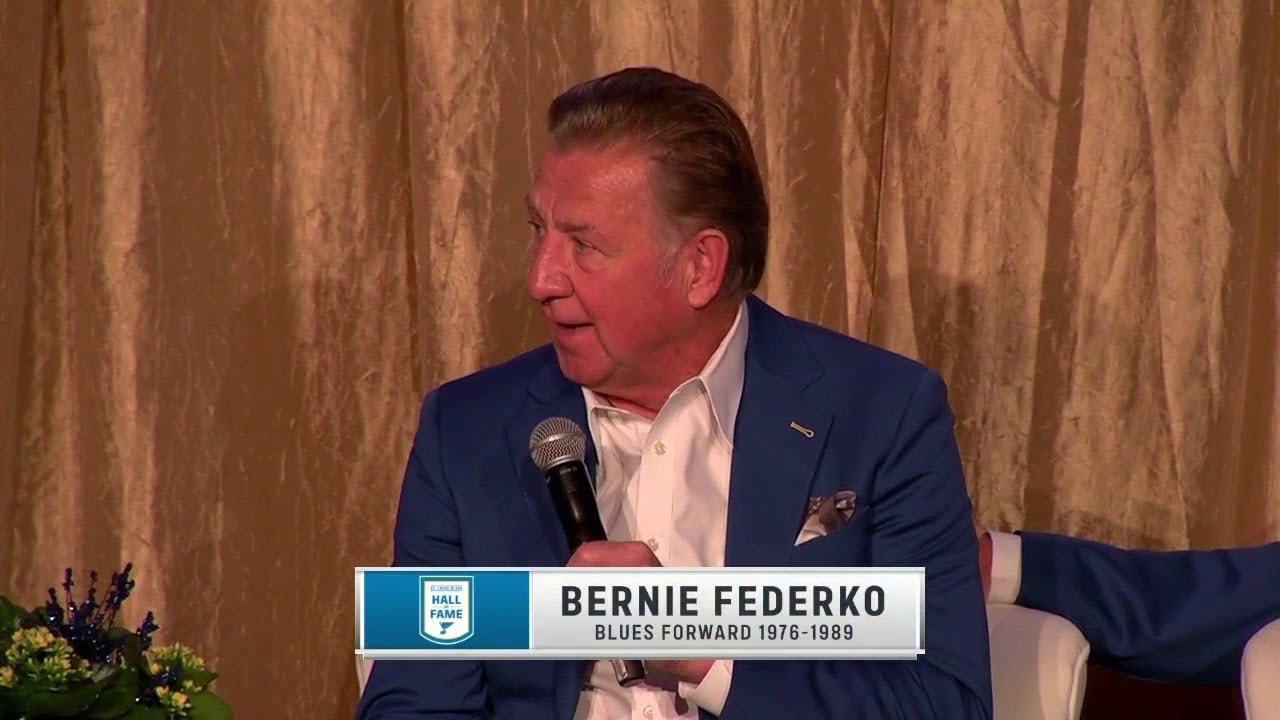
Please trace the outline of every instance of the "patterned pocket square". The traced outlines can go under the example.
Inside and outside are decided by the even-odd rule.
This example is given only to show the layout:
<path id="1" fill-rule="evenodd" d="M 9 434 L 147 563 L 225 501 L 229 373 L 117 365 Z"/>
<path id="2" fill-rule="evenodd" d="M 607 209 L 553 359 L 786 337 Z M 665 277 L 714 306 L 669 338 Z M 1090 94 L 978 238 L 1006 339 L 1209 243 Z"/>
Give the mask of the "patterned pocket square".
<path id="1" fill-rule="evenodd" d="M 857 497 L 855 491 L 843 490 L 826 497 L 810 497 L 804 524 L 794 544 L 798 546 L 834 532 L 849 522 L 853 515 Z"/>

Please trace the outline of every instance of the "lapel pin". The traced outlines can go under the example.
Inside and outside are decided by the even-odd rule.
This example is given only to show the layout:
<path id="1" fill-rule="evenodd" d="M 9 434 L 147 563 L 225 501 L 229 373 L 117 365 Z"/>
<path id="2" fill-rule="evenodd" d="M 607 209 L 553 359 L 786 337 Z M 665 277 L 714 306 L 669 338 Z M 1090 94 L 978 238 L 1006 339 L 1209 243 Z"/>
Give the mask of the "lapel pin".
<path id="1" fill-rule="evenodd" d="M 815 434 L 814 431 L 794 421 L 790 422 L 790 428 L 798 432 L 808 438 L 813 438 Z"/>

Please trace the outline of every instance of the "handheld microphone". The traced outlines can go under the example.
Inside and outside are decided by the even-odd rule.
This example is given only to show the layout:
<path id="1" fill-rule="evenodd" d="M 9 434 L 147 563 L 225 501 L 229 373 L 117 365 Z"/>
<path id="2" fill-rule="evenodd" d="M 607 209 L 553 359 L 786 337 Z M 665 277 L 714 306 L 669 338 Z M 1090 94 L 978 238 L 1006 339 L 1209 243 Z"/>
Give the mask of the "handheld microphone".
<path id="1" fill-rule="evenodd" d="M 535 463 L 545 474 L 552 499 L 571 551 L 586 542 L 607 540 L 585 463 L 586 438 L 583 430 L 572 420 L 560 416 L 541 421 L 532 431 L 529 442 L 531 456 Z M 641 660 L 610 660 L 620 686 L 629 687 L 642 682 L 646 676 Z"/>

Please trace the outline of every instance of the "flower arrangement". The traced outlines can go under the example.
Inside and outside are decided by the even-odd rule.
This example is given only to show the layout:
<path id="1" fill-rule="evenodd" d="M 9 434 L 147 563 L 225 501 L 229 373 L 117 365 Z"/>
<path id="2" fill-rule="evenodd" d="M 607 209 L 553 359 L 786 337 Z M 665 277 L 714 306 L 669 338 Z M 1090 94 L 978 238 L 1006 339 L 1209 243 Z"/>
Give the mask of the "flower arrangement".
<path id="1" fill-rule="evenodd" d="M 119 573 L 113 573 L 105 598 L 97 598 L 97 572 L 92 572 L 87 597 L 78 603 L 73 594 L 73 570 L 66 569 L 63 601 L 52 587 L 46 604 L 29 612 L 0 595 L 0 720 L 43 720 L 55 718 L 81 718 L 99 720 L 231 720 L 232 709 L 208 687 L 217 676 L 191 650 L 179 644 L 152 648 L 152 634 L 159 628 L 151 612 L 134 632 L 115 625 L 116 614 L 135 586 L 130 563 Z"/>

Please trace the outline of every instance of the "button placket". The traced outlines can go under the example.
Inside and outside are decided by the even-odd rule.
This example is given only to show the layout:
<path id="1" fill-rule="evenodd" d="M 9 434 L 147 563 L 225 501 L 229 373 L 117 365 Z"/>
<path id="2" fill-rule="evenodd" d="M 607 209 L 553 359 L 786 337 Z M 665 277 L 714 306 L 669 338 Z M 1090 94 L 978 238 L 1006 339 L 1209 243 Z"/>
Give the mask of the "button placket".
<path id="1" fill-rule="evenodd" d="M 640 474 L 641 494 L 638 510 L 639 521 L 637 525 L 638 539 L 643 539 L 660 562 L 665 565 L 670 563 L 670 544 L 667 540 L 670 534 L 673 481 L 671 470 L 675 454 L 672 447 L 663 439 L 671 429 L 672 418 L 678 413 L 678 400 L 673 399 L 660 413 L 651 427 L 648 440 L 648 451 L 642 461 Z"/>

